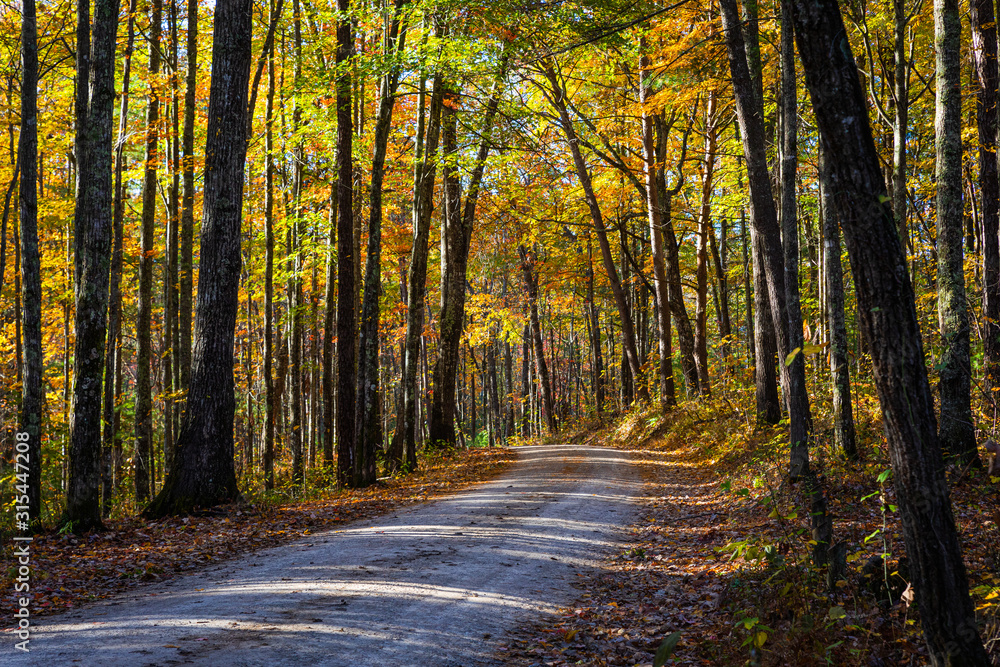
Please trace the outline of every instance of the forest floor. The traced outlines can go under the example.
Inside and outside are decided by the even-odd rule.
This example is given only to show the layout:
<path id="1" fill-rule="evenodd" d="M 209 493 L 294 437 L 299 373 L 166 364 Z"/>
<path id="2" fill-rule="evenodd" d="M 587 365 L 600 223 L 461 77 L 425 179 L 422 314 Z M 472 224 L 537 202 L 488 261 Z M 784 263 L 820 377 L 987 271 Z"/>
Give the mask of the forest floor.
<path id="1" fill-rule="evenodd" d="M 36 535 L 31 545 L 33 580 L 31 614 L 35 617 L 71 609 L 124 592 L 148 582 L 160 582 L 265 547 L 269 547 L 356 520 L 380 516 L 407 505 L 441 497 L 499 475 L 516 458 L 508 448 L 462 450 L 455 453 L 422 456 L 416 473 L 384 479 L 370 488 L 355 490 L 319 490 L 306 499 L 291 496 L 284 500 L 251 498 L 249 502 L 220 507 L 202 516 L 147 521 L 135 516 L 106 520 L 106 531 L 79 535 L 50 532 Z M 0 541 L 0 562 L 12 564 L 1 572 L 0 590 L 12 591 L 17 573 L 11 539 Z M 0 612 L 8 618 L 15 609 L 16 596 L 0 595 Z"/>
<path id="2" fill-rule="evenodd" d="M 755 428 L 750 412 L 734 406 L 751 404 L 745 396 L 724 396 L 700 403 L 688 402 L 664 415 L 656 411 L 635 411 L 612 423 L 594 421 L 558 435 L 560 440 L 617 447 L 636 455 L 645 484 L 637 518 L 629 527 L 629 538 L 593 578 L 582 583 L 587 592 L 554 616 L 522 626 L 512 634 L 500 659 L 512 666 L 635 665 L 845 665 L 872 667 L 928 664 L 917 608 L 907 601 L 906 560 L 881 426 L 875 409 L 857 411 L 862 461 L 852 465 L 829 452 L 830 433 L 819 424 L 812 465 L 821 472 L 834 520 L 834 540 L 848 543 L 848 566 L 829 591 L 824 575 L 809 564 L 811 537 L 801 489 L 786 482 L 787 427 Z M 986 479 L 983 471 L 949 468 L 952 497 L 983 638 L 1000 666 L 1000 517 L 995 480 Z"/>

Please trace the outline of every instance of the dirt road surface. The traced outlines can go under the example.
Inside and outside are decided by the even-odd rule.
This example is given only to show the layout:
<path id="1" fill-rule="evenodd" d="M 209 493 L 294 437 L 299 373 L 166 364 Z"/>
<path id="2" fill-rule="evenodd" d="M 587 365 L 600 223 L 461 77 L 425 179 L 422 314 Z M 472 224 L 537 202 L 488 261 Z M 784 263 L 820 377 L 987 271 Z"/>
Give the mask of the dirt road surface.
<path id="1" fill-rule="evenodd" d="M 127 666 L 161 665 L 276 666 L 287 665 L 469 667 L 495 664 L 491 658 L 506 629 L 571 602 L 581 591 L 572 585 L 612 551 L 632 515 L 641 485 L 626 453 L 610 449 L 565 445 L 518 448 L 518 461 L 501 477 L 456 495 L 245 556 L 197 574 L 182 577 L 76 611 L 35 620 L 28 656 L 8 646 L 0 648 L 0 664 Z"/>

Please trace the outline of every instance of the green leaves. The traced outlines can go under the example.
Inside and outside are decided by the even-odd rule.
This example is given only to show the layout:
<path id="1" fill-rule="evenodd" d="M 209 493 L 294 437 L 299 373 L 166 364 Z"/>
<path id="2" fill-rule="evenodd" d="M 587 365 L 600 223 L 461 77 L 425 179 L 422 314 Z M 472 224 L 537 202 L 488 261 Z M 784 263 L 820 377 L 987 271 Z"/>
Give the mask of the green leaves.
<path id="1" fill-rule="evenodd" d="M 681 636 L 680 632 L 676 631 L 666 637 L 659 647 L 654 658 L 653 667 L 662 667 L 671 656 L 680 640 Z"/>

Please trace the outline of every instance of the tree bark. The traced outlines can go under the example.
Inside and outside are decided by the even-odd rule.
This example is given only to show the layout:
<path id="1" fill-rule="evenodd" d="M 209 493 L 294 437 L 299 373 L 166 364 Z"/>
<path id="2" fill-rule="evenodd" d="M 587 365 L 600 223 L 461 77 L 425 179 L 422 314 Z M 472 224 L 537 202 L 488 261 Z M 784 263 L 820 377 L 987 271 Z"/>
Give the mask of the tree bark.
<path id="1" fill-rule="evenodd" d="M 755 95 L 746 56 L 743 37 L 737 13 L 735 0 L 721 0 L 721 7 L 742 142 L 746 161 L 751 203 L 751 221 L 756 233 L 755 241 L 762 252 L 761 261 L 767 284 L 783 388 L 789 408 L 791 453 L 790 460 L 790 475 L 794 480 L 808 473 L 809 407 L 802 360 L 797 358 L 789 366 L 788 359 L 791 352 L 783 254 L 775 204 L 767 170 L 762 113 L 762 107 Z"/>
<path id="2" fill-rule="evenodd" d="M 946 452 L 967 461 L 978 458 L 971 408 L 970 335 L 964 276 L 962 178 L 960 26 L 958 0 L 934 0 L 936 61 L 936 127 L 937 248 L 938 313 L 942 339 L 942 352 L 939 367 L 940 414 L 939 437 Z"/>
<path id="3" fill-rule="evenodd" d="M 997 235 L 1000 230 L 1000 184 L 998 180 L 997 150 L 998 116 L 997 104 L 1000 81 L 997 58 L 997 33 L 992 0 L 973 0 L 971 4 L 972 52 L 978 86 L 976 106 L 979 150 L 978 155 L 979 170 L 977 184 L 979 189 L 982 226 L 983 314 L 982 335 L 984 344 L 985 390 L 996 410 L 997 392 L 1000 388 L 1000 240 Z"/>
<path id="4" fill-rule="evenodd" d="M 269 53 L 267 60 L 267 86 L 265 142 L 265 184 L 264 199 L 265 249 L 264 364 L 265 406 L 265 426 L 263 458 L 262 462 L 265 490 L 274 489 L 274 474 L 275 404 L 276 400 L 273 373 L 273 348 L 274 330 L 273 325 L 274 205 L 274 147 L 273 134 L 275 75 L 273 53 Z M 185 214 L 188 210 L 188 162 L 185 158 Z M 190 101 L 193 101 L 193 74 L 189 68 L 188 81 Z M 181 318 L 183 339 L 184 284 L 182 276 Z M 186 106 L 185 127 L 185 153 L 187 156 L 188 123 Z M 275 12 L 275 0 L 269 0 L 269 15 L 273 19 Z M 193 201 L 193 176 L 190 193 Z M 326 327 L 327 340 L 330 336 L 330 328 Z M 190 0 L 189 4 L 197 4 L 197 0 Z M 187 218 L 181 225 L 187 227 Z M 193 212 L 190 220 L 193 227 Z M 192 38 L 189 31 L 189 45 Z"/>
<path id="5" fill-rule="evenodd" d="M 840 230 L 831 187 L 828 159 L 820 146 L 819 178 L 821 194 L 821 211 L 824 257 L 823 263 L 825 274 L 824 280 L 829 336 L 831 383 L 833 408 L 834 444 L 850 461 L 858 458 L 851 392 L 847 334 L 845 321 L 843 275 L 841 259 Z"/>
<path id="6" fill-rule="evenodd" d="M 799 252 L 797 212 L 796 174 L 798 161 L 797 146 L 797 96 L 795 72 L 794 43 L 791 0 L 781 0 L 781 46 L 780 113 L 781 131 L 779 175 L 780 181 L 780 208 L 781 240 L 783 253 L 785 298 L 787 306 L 788 354 L 800 349 L 790 364 L 783 356 L 778 358 L 788 370 L 789 411 L 804 410 L 805 425 L 799 422 L 797 434 L 793 425 L 791 461 L 792 477 L 796 476 L 795 470 L 808 470 L 808 432 L 811 427 L 805 373 L 804 339 L 799 284 Z"/>
<path id="7" fill-rule="evenodd" d="M 752 274 L 752 313 L 754 361 L 755 367 L 755 402 L 758 423 L 777 424 L 781 419 L 781 406 L 777 382 L 777 368 L 778 358 L 774 327 L 774 320 L 771 316 L 771 308 L 768 298 L 767 282 L 761 259 L 763 251 L 755 229 L 751 227 L 750 231 Z"/>
<path id="8" fill-rule="evenodd" d="M 871 353 L 889 447 L 907 554 L 911 560 L 913 581 L 932 666 L 990 664 L 978 633 L 946 480 L 912 288 L 897 228 L 891 211 L 867 117 L 867 104 L 836 0 L 796 1 L 794 11 L 796 38 L 822 141 L 830 162 L 832 192 L 850 256 L 862 328 Z"/>
<path id="9" fill-rule="evenodd" d="M 118 482 L 116 453 L 120 448 L 121 435 L 118 428 L 120 419 L 117 405 L 121 383 L 119 370 L 121 366 L 120 325 L 122 300 L 120 284 L 123 259 L 124 227 L 124 193 L 122 178 L 127 119 L 128 115 L 131 66 L 134 42 L 134 17 L 137 0 L 130 0 L 126 47 L 124 57 L 122 90 L 117 143 L 115 147 L 113 219 L 113 245 L 110 275 L 108 329 L 104 383 L 104 427 L 102 461 L 102 516 L 106 517 L 110 514 L 113 494 Z"/>
<path id="10" fill-rule="evenodd" d="M 75 366 L 72 415 L 70 427 L 70 460 L 65 511 L 61 522 L 76 531 L 102 528 L 100 503 L 101 403 L 112 229 L 112 130 L 114 91 L 115 45 L 119 6 L 117 0 L 96 0 L 92 40 L 89 28 L 89 0 L 80 0 L 78 7 L 77 73 L 78 79 L 77 116 L 77 196 L 75 207 Z"/>
<path id="11" fill-rule="evenodd" d="M 21 494 L 20 477 L 18 481 L 18 496 L 27 495 L 27 525 L 21 524 L 19 516 L 18 526 L 23 530 L 29 526 L 37 527 L 40 520 L 42 479 L 41 458 L 44 360 L 42 348 L 41 291 L 41 269 L 38 238 L 36 180 L 38 176 L 37 160 L 38 132 L 37 99 L 38 71 L 37 21 L 35 0 L 24 0 L 21 25 L 21 120 L 17 161 L 20 165 L 19 198 L 20 209 L 21 281 L 23 312 L 24 358 L 19 433 L 27 433 L 27 494 Z"/>
<path id="12" fill-rule="evenodd" d="M 194 327 L 192 369 L 187 402 L 176 444 L 175 464 L 162 489 L 143 514 L 150 518 L 190 512 L 197 507 L 210 507 L 239 497 L 235 475 L 233 430 L 235 413 L 234 342 L 241 263 L 241 226 L 246 148 L 245 132 L 251 55 L 251 9 L 249 0 L 222 0 L 217 2 L 213 43 L 212 82 L 209 101 L 204 200 L 199 281 Z"/>
<path id="13" fill-rule="evenodd" d="M 155 231 L 159 130 L 159 93 L 160 45 L 162 0 L 152 0 L 148 38 L 150 46 L 149 59 L 150 84 L 146 115 L 145 155 L 141 218 L 141 251 L 139 261 L 139 297 L 136 333 L 138 348 L 136 379 L 134 480 L 137 505 L 146 502 L 152 493 L 151 465 L 153 456 L 152 391 L 152 338 L 151 334 L 153 261 L 155 250 Z"/>
<path id="14" fill-rule="evenodd" d="M 352 58 L 354 43 L 352 22 L 343 14 L 337 24 L 337 47 L 336 60 L 340 73 L 336 80 L 338 185 L 337 194 L 338 263 L 337 342 L 337 400 L 336 433 L 338 461 L 337 480 L 341 486 L 352 486 L 356 452 L 355 387 L 357 326 L 355 296 L 355 265 L 353 195 L 353 159 L 352 154 L 353 132 L 351 76 L 346 63 Z M 346 13 L 350 8 L 350 0 L 338 0 L 338 10 Z"/>
<path id="15" fill-rule="evenodd" d="M 292 190 L 291 206 L 288 235 L 290 268 L 287 284 L 288 309 L 290 318 L 288 339 L 291 379 L 291 387 L 289 405 L 290 413 L 288 441 L 292 456 L 292 484 L 301 485 L 304 480 L 302 380 L 302 246 L 300 238 L 302 233 L 302 197 L 304 153 L 300 134 L 302 111 L 297 94 L 293 99 L 292 120 L 292 133 L 296 137 L 293 149 Z M 293 88 L 298 91 L 302 81 L 302 47 L 301 8 L 299 0 L 293 0 L 292 28 L 293 44 Z"/>

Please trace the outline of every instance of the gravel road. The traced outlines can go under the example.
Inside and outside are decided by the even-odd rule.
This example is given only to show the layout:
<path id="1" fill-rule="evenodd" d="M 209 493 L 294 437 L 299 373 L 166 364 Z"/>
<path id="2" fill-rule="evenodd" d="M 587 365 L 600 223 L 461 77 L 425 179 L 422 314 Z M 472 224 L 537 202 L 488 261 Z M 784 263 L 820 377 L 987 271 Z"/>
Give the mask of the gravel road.
<path id="1" fill-rule="evenodd" d="M 517 448 L 518 460 L 503 476 L 456 495 L 245 556 L 200 573 L 179 578 L 73 612 L 36 619 L 28 657 L 9 647 L 0 649 L 2 664 L 128 666 L 189 664 L 221 666 L 294 665 L 468 667 L 495 664 L 491 658 L 506 629 L 571 602 L 580 592 L 572 585 L 614 547 L 633 514 L 640 483 L 626 453 L 610 449 L 567 445 Z"/>

